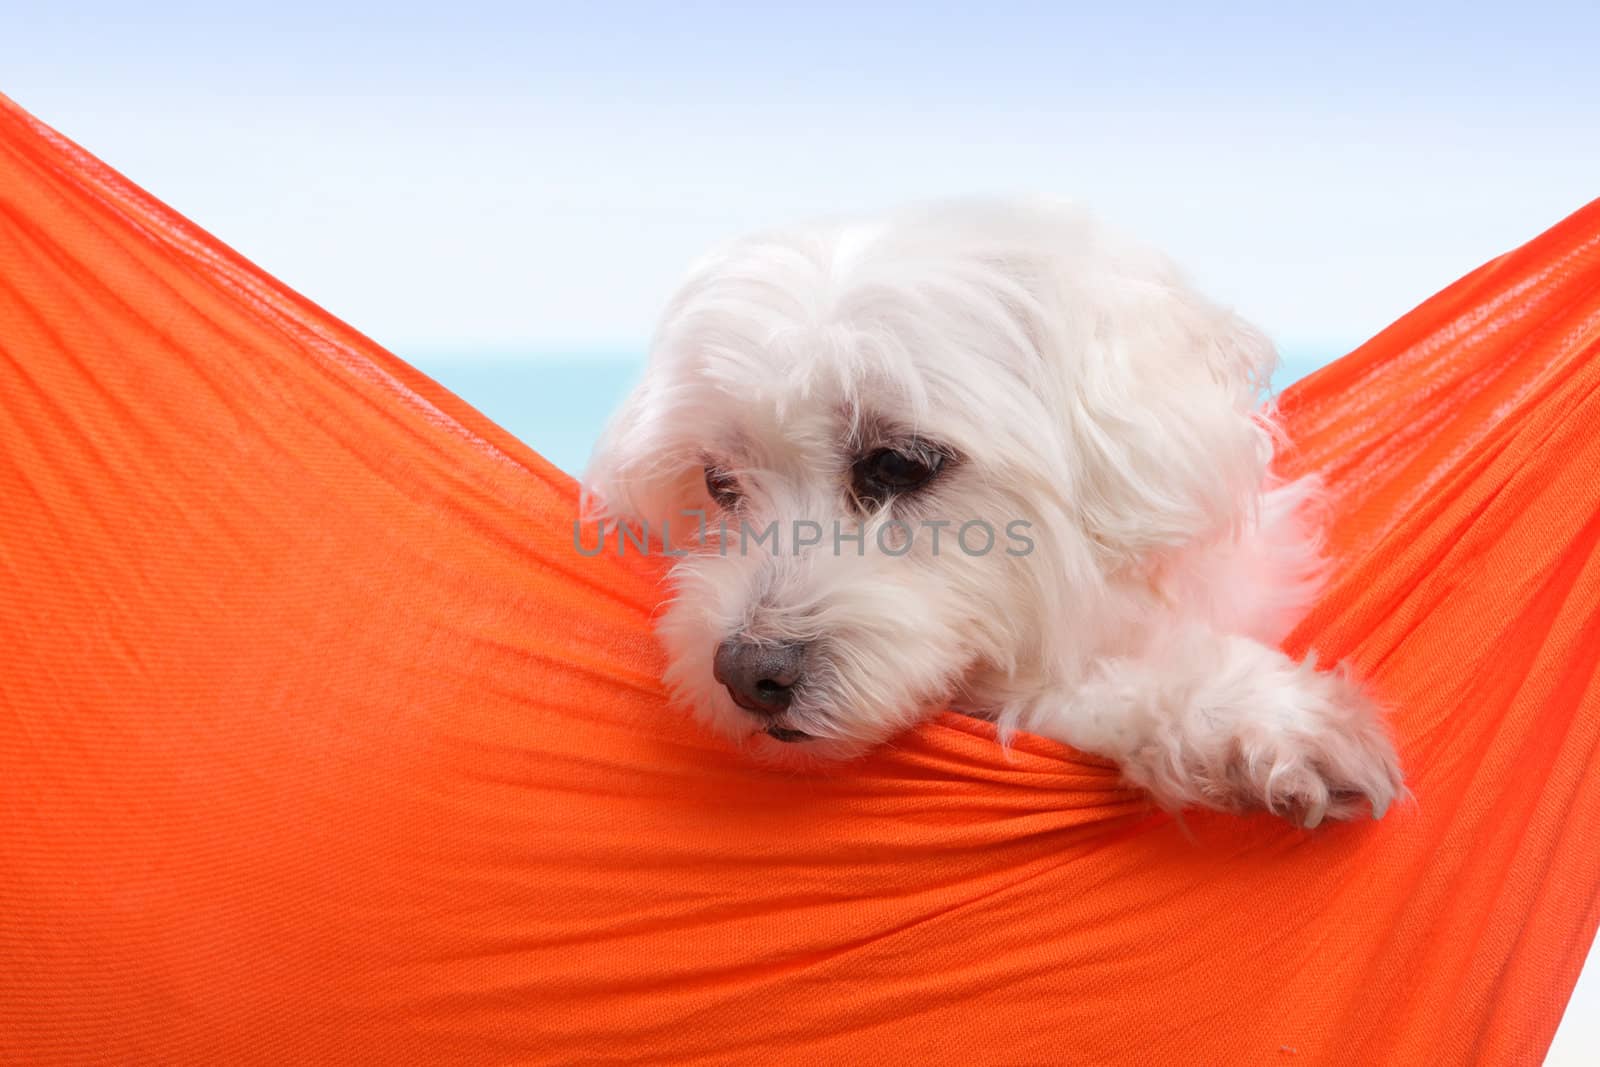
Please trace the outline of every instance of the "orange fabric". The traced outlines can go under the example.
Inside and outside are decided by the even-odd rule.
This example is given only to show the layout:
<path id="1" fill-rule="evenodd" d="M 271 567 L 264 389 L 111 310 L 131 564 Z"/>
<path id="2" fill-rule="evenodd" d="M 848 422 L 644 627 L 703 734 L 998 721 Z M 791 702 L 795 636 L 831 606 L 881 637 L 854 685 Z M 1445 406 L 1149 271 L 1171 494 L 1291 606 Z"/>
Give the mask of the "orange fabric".
<path id="1" fill-rule="evenodd" d="M 1284 398 L 1298 468 L 1325 471 L 1335 494 L 1341 577 L 1292 643 L 1356 661 L 1392 703 L 1416 802 L 1382 820 L 1300 832 L 1267 818 L 1159 817 L 1105 765 L 1029 737 L 1007 758 L 986 726 L 950 715 L 833 776 L 795 776 L 750 766 L 663 705 L 649 623 L 659 573 L 654 561 L 582 559 L 572 548 L 573 484 L 458 399 L 269 277 L 10 105 L 0 113 L 0 1061 L 15 1063 L 1195 1063 L 1536 1063 L 1547 1045 L 1594 932 L 1600 869 L 1600 712 L 1595 673 L 1600 633 L 1600 202 L 1468 277 Z"/>

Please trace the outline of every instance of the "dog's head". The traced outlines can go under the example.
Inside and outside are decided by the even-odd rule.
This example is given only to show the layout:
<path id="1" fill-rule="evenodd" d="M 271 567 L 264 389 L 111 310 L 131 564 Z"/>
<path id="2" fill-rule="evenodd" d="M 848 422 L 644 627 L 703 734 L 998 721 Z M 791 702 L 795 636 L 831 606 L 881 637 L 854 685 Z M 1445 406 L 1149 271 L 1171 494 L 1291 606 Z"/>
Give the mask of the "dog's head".
<path id="1" fill-rule="evenodd" d="M 1251 413 L 1273 357 L 1270 345 L 1231 314 L 1200 299 L 1162 256 L 1103 230 L 1074 209 L 1049 203 L 955 204 L 879 222 L 812 227 L 740 240 L 704 261 L 666 310 L 644 378 L 607 428 L 585 482 L 604 512 L 685 553 L 672 570 L 674 594 L 660 621 L 673 691 L 716 727 L 762 746 L 844 756 L 881 741 L 948 702 L 977 707 L 1004 699 L 1114 643 L 1131 588 L 1164 556 L 1227 533 L 1257 494 L 1272 447 L 1267 429 Z"/>

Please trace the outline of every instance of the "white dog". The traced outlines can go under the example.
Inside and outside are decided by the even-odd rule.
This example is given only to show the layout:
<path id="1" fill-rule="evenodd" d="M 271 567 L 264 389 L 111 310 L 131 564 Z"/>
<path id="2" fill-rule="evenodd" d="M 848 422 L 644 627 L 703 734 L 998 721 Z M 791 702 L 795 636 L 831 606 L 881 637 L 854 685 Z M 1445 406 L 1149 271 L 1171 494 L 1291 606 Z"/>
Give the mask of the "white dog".
<path id="1" fill-rule="evenodd" d="M 1266 809 L 1310 826 L 1368 808 L 1376 818 L 1404 791 L 1395 755 L 1375 705 L 1343 671 L 1323 674 L 1274 647 L 1316 593 L 1321 567 L 1312 486 L 1271 481 L 1275 428 L 1256 405 L 1276 357 L 1268 341 L 1238 318 L 1197 295 L 1164 256 L 1105 230 L 1063 204 L 1005 202 L 948 205 L 878 221 L 817 226 L 742 239 L 705 260 L 666 310 L 645 377 L 606 430 L 585 482 L 605 514 L 678 559 L 659 631 L 669 654 L 668 685 L 712 726 L 769 754 L 785 749 L 826 757 L 854 755 L 948 706 L 1108 757 L 1166 808 Z"/>

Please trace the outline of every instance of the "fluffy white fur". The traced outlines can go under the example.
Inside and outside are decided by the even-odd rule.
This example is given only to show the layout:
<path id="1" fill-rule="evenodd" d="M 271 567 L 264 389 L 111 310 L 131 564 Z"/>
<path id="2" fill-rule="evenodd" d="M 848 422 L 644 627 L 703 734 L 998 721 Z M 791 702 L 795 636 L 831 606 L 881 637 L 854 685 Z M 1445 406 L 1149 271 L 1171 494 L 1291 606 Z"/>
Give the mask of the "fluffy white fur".
<path id="1" fill-rule="evenodd" d="M 703 260 L 666 311 L 643 380 L 606 429 L 585 483 L 606 516 L 669 535 L 680 551 L 660 626 L 671 689 L 710 725 L 768 755 L 850 756 L 949 706 L 1109 757 L 1167 808 L 1267 809 L 1308 825 L 1368 809 L 1379 817 L 1404 789 L 1378 710 L 1346 672 L 1320 673 L 1274 647 L 1316 593 L 1321 567 L 1310 484 L 1274 485 L 1269 472 L 1277 432 L 1258 402 L 1276 357 L 1270 344 L 1243 321 L 1195 293 L 1166 258 L 1055 202 L 947 204 L 882 220 L 810 226 L 743 239 Z M 803 645 L 804 673 L 777 725 L 807 738 L 787 745 L 762 732 L 775 722 L 741 709 L 713 676 L 714 652 L 725 639 Z M 866 507 L 851 493 L 851 465 L 875 448 L 911 444 L 952 457 L 925 488 Z M 1031 553 L 952 551 L 954 528 L 977 518 L 999 530 L 1025 519 Z M 720 519 L 760 526 L 776 519 L 785 538 L 778 553 L 718 536 Z M 878 529 L 895 518 L 917 530 L 903 556 L 882 551 Z M 821 545 L 794 552 L 787 535 L 794 520 L 811 520 L 827 533 Z M 738 501 L 720 510 L 706 488 L 708 465 L 736 484 Z M 697 535 L 682 511 L 704 508 L 712 529 Z M 922 521 L 950 521 L 937 554 Z M 864 550 L 833 536 L 866 525 Z"/>

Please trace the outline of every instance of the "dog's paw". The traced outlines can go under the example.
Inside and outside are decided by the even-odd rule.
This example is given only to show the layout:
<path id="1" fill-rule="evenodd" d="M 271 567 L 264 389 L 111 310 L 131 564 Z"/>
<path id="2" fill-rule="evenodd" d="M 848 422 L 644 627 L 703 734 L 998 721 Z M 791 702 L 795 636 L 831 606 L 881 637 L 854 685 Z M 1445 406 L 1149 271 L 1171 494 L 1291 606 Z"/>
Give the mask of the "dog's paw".
<path id="1" fill-rule="evenodd" d="M 1169 687 L 1152 686 L 1160 698 L 1148 704 L 1153 713 L 1132 717 L 1125 741 L 1101 748 L 1118 759 L 1128 780 L 1149 790 L 1158 803 L 1172 811 L 1197 806 L 1230 812 L 1264 810 L 1309 828 L 1327 819 L 1350 819 L 1365 810 L 1380 818 L 1405 792 L 1398 760 L 1376 704 L 1344 669 L 1318 673 L 1310 663 L 1294 663 L 1277 650 L 1240 638 L 1224 644 L 1199 680 Z M 1186 669 L 1175 676 L 1183 680 L 1191 676 Z"/>
<path id="2" fill-rule="evenodd" d="M 1208 768 L 1215 776 L 1207 786 L 1218 806 L 1233 810 L 1264 809 L 1309 829 L 1328 819 L 1350 819 L 1368 810 L 1376 820 L 1406 793 L 1398 760 L 1378 707 L 1345 670 L 1321 673 L 1304 664 L 1293 673 L 1293 683 L 1276 692 L 1258 714 L 1243 716 L 1221 766 Z"/>

